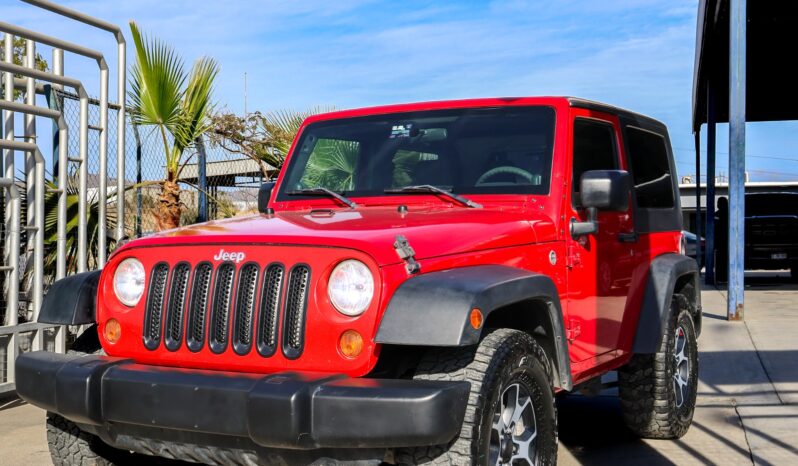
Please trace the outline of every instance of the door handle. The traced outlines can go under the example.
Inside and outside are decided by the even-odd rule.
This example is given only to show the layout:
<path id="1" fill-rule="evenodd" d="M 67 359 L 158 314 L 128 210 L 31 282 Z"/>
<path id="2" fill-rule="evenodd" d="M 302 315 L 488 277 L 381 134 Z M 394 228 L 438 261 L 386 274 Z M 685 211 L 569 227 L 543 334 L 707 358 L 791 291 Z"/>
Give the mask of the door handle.
<path id="1" fill-rule="evenodd" d="M 618 236 L 618 240 L 623 243 L 632 243 L 637 242 L 637 241 L 639 237 L 638 233 L 635 231 L 631 231 L 633 232 L 627 232 L 619 233 Z"/>

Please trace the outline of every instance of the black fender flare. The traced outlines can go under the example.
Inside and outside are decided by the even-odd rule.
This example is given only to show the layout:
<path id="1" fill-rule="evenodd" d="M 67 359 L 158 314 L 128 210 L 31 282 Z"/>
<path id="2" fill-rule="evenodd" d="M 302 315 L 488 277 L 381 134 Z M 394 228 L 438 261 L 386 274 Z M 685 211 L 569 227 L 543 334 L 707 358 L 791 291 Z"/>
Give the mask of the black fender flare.
<path id="1" fill-rule="evenodd" d="M 392 296 L 380 323 L 375 342 L 382 344 L 436 347 L 450 347 L 474 345 L 479 342 L 484 328 L 474 329 L 470 323 L 470 311 L 475 308 L 481 309 L 486 322 L 491 312 L 509 305 L 527 301 L 536 301 L 545 303 L 552 330 L 553 366 L 553 383 L 558 387 L 568 390 L 572 388 L 571 370 L 563 317 L 558 291 L 552 279 L 545 275 L 507 266 L 495 265 L 479 265 L 433 272 L 415 276 L 402 283 Z"/>
<path id="2" fill-rule="evenodd" d="M 98 286 L 101 270 L 96 270 L 77 274 L 55 281 L 50 287 L 44 298 L 37 322 L 67 325 L 79 325 L 96 323 L 96 307 Z"/>
<path id="3" fill-rule="evenodd" d="M 697 325 L 700 321 L 701 310 L 699 272 L 697 262 L 692 258 L 681 254 L 667 253 L 654 258 L 650 265 L 641 302 L 641 307 L 632 352 L 638 354 L 652 354 L 658 352 L 663 336 L 663 332 L 671 316 L 671 303 L 676 286 L 679 281 L 688 280 L 693 284 L 695 292 L 694 302 L 690 303 Z"/>

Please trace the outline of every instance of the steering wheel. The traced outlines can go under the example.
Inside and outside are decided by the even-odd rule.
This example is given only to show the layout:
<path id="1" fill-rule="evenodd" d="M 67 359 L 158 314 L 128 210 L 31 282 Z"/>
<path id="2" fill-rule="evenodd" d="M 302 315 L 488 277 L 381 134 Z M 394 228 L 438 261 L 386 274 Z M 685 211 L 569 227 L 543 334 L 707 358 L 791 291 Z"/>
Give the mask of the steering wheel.
<path id="1" fill-rule="evenodd" d="M 491 169 L 481 175 L 476 182 L 476 186 L 483 184 L 487 179 L 500 174 L 511 174 L 523 177 L 531 183 L 534 183 L 534 175 L 527 171 L 517 167 L 511 166 L 500 166 Z"/>

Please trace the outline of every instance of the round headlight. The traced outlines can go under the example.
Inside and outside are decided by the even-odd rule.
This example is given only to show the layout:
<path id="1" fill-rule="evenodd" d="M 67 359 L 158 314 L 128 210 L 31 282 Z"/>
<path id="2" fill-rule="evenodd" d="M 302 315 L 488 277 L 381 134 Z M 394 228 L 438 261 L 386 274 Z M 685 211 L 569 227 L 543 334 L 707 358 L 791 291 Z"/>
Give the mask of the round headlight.
<path id="1" fill-rule="evenodd" d="M 360 261 L 354 260 L 345 260 L 338 264 L 332 271 L 328 285 L 328 295 L 335 308 L 340 312 L 348 316 L 356 316 L 362 314 L 370 304 L 374 293 L 374 282 L 372 274 L 368 267 Z"/>
<path id="2" fill-rule="evenodd" d="M 114 274 L 113 283 L 114 292 L 119 301 L 126 305 L 131 307 L 136 305 L 142 296 L 144 289 L 145 275 L 144 268 L 140 261 L 134 258 L 127 258 L 119 264 Z"/>

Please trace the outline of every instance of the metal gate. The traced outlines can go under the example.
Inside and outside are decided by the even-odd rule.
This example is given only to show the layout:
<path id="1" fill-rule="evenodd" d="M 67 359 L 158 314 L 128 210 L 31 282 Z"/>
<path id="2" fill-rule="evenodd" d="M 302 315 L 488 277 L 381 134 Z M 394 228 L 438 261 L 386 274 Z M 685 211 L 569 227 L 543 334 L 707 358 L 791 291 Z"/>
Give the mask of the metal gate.
<path id="1" fill-rule="evenodd" d="M 71 271 L 84 272 L 91 267 L 103 267 L 108 250 L 108 238 L 119 240 L 125 235 L 124 214 L 125 168 L 125 143 L 126 43 L 120 27 L 46 0 L 21 0 L 31 5 L 110 33 L 117 44 L 116 71 L 117 95 L 115 104 L 109 100 L 109 66 L 103 54 L 93 49 L 0 21 L 0 32 L 4 33 L 3 43 L 4 59 L 0 64 L 3 98 L 0 102 L 3 119 L 0 147 L 3 151 L 0 185 L 3 198 L 4 223 L 2 232 L 3 258 L 0 268 L 3 280 L 2 320 L 0 324 L 0 394 L 14 390 L 14 361 L 19 352 L 44 349 L 64 353 L 66 346 L 67 329 L 61 326 L 36 323 L 46 287 L 45 260 L 45 205 L 48 198 L 57 200 L 55 208 L 56 223 L 53 278 L 61 278 Z M 65 54 L 87 57 L 96 61 L 100 80 L 98 100 L 91 103 L 90 92 L 77 77 L 63 76 Z M 91 189 L 97 203 L 98 233 L 96 243 L 87 237 L 89 185 L 89 146 L 92 142 L 97 145 L 98 165 L 94 170 L 96 177 Z M 40 150 L 36 140 L 50 131 L 37 131 L 37 118 L 47 118 L 53 122 L 54 139 L 53 174 L 49 181 L 45 173 L 45 156 Z M 78 99 L 78 125 L 70 124 L 55 96 L 69 91 Z M 76 232 L 72 242 L 68 242 L 67 201 L 71 191 L 78 197 Z M 36 44 L 52 47 L 52 71 L 46 72 L 35 69 Z M 114 139 L 116 148 L 116 177 L 113 186 L 108 187 L 109 135 Z M 14 37 L 25 40 L 24 64 L 18 65 L 13 62 Z M 108 207 L 114 208 L 117 220 L 114 231 L 108 232 Z M 46 107 L 36 105 L 36 93 L 48 95 L 50 105 Z M 115 115 L 115 135 L 110 134 L 109 107 Z M 22 131 L 15 127 L 15 113 L 24 117 Z M 24 167 L 16 167 L 17 152 L 24 154 Z M 22 92 L 24 102 L 14 101 L 14 91 Z M 24 169 L 24 180 L 14 179 L 19 169 Z M 75 244 L 74 259 L 68 252 L 69 244 Z M 90 105 L 97 107 L 96 118 L 89 113 Z"/>

